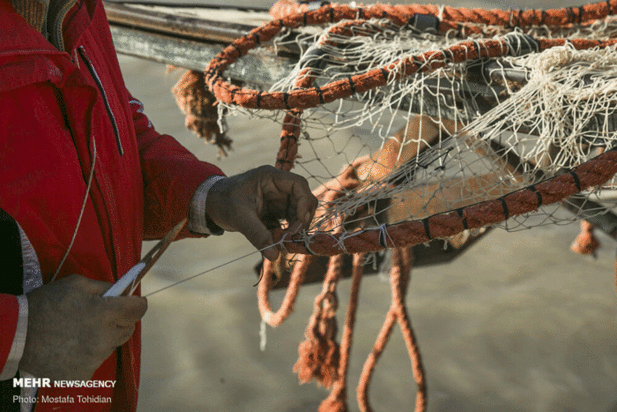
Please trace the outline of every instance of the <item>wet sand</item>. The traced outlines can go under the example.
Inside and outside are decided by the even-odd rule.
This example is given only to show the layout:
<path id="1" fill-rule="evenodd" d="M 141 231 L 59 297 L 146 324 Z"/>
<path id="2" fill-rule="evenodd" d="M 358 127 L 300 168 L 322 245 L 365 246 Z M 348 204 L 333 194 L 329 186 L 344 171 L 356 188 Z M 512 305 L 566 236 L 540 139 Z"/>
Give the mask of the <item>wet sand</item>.
<path id="1" fill-rule="evenodd" d="M 579 231 L 578 224 L 545 226 L 517 232 L 495 230 L 452 264 L 413 269 L 408 304 L 424 360 L 429 390 L 429 411 L 617 411 L 617 300 L 613 275 L 616 241 L 599 234 L 602 246 L 596 259 L 573 254 L 568 247 Z M 260 259 L 256 254 L 150 297 L 149 310 L 143 322 L 143 356 L 139 411 L 290 411 L 315 411 L 327 392 L 313 384 L 300 385 L 292 370 L 319 285 L 303 286 L 294 314 L 279 329 L 268 328 L 266 351 L 259 349 L 260 318 L 257 310 L 254 266 Z M 261 119 L 229 118 L 234 150 L 226 160 L 217 161 L 215 147 L 208 146 L 184 129 L 183 119 L 169 91 L 179 73 L 165 74 L 165 66 L 121 55 L 121 62 L 129 90 L 146 104 L 146 111 L 159 131 L 174 135 L 201 159 L 215 163 L 231 175 L 262 164 L 272 164 L 278 143 L 279 127 Z M 239 234 L 227 234 L 216 238 L 180 241 L 173 244 L 142 284 L 145 294 L 254 251 Z M 412 410 L 415 393 L 409 360 L 397 328 L 379 364 L 369 392 L 376 411 Z M 355 390 L 358 376 L 390 304 L 389 284 L 379 276 L 364 277 L 350 370 L 349 395 L 351 411 L 356 411 Z M 340 317 L 344 316 L 350 281 L 342 281 L 339 287 Z M 491 3 L 492 7 L 531 7 L 539 2 Z M 275 306 L 282 299 L 283 291 L 272 293 Z M 469 7 L 489 4 L 480 1 L 465 3 Z"/>

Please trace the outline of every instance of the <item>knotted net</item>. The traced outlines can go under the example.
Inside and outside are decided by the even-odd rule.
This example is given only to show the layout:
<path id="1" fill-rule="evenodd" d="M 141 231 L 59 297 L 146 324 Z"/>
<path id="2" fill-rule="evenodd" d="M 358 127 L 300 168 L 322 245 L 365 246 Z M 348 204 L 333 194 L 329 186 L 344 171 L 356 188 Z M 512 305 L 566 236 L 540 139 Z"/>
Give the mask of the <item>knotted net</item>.
<path id="1" fill-rule="evenodd" d="M 280 16 L 230 45 L 207 66 L 204 80 L 218 100 L 219 113 L 266 117 L 281 124 L 281 146 L 274 160 L 277 167 L 305 175 L 321 203 L 310 229 L 301 233 L 281 230 L 277 235 L 286 253 L 277 264 L 266 263 L 258 292 L 263 321 L 275 327 L 289 316 L 308 267 L 321 255 L 331 256 L 321 293 L 317 298 L 295 369 L 303 382 L 313 379 L 333 390 L 319 410 L 346 410 L 346 376 L 362 268 L 371 253 L 393 248 L 391 275 L 393 302 L 374 348 L 365 365 L 357 393 L 361 410 L 369 410 L 368 385 L 374 366 L 397 322 L 403 331 L 417 386 L 416 411 L 426 408 L 426 383 L 419 352 L 404 302 L 413 259 L 411 246 L 495 225 L 514 230 L 540 224 L 559 223 L 554 211 L 562 201 L 570 204 L 575 216 L 606 212 L 612 205 L 601 204 L 599 194 L 614 189 L 617 158 L 614 141 L 617 124 L 617 52 L 615 39 L 617 0 L 584 6 L 557 10 L 491 11 L 432 6 L 328 5 L 312 11 L 286 3 L 294 12 Z M 297 63 L 289 75 L 267 90 L 234 84 L 225 77 L 225 69 L 246 54 L 267 50 L 297 57 Z M 337 282 L 341 277 L 343 254 L 354 254 L 351 297 L 340 345 L 336 341 Z M 281 308 L 274 313 L 267 298 L 277 271 L 291 271 L 291 280 Z M 528 220 L 530 212 L 545 218 Z"/>

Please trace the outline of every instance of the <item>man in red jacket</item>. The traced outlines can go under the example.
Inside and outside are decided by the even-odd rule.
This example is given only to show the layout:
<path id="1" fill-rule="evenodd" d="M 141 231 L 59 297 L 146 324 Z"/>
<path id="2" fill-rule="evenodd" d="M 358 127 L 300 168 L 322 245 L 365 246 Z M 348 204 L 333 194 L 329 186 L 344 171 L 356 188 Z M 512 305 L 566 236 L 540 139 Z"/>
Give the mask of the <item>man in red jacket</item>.
<path id="1" fill-rule="evenodd" d="M 200 161 L 169 136 L 157 133 L 143 112 L 143 105 L 126 91 L 114 50 L 101 0 L 0 0 L 0 237 L 0 411 L 20 410 L 20 406 L 40 410 L 134 411 L 136 407 L 139 378 L 140 333 L 139 320 L 146 311 L 146 300 L 139 297 L 101 298 L 106 289 L 140 260 L 142 240 L 160 238 L 186 216 L 190 222 L 180 237 L 220 234 L 225 230 L 242 232 L 270 260 L 278 256 L 269 231 L 283 217 L 295 227 L 308 227 L 317 203 L 303 178 L 265 166 L 228 179 L 214 166 Z M 20 388 L 14 384 L 31 376 L 52 379 L 36 381 L 40 388 Z M 74 380 L 87 386 L 72 389 L 54 386 L 54 380 Z"/>

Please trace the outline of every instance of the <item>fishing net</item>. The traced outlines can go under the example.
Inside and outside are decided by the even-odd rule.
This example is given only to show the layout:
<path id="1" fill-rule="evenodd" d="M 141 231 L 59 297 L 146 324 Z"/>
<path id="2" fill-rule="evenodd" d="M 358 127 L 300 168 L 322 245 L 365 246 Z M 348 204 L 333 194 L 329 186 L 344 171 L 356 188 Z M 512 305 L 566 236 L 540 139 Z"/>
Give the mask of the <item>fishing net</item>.
<path id="1" fill-rule="evenodd" d="M 273 160 L 277 167 L 305 175 L 321 203 L 310 229 L 301 233 L 282 230 L 276 235 L 285 254 L 278 263 L 266 262 L 258 292 L 263 321 L 275 327 L 289 316 L 308 267 L 321 255 L 331 256 L 322 291 L 317 297 L 295 369 L 303 382 L 314 379 L 333 390 L 319 410 L 346 410 L 346 375 L 359 287 L 364 265 L 377 250 L 392 249 L 390 276 L 393 303 L 363 371 L 358 390 L 360 409 L 369 411 L 368 386 L 374 366 L 397 322 L 404 334 L 417 386 L 416 411 L 426 408 L 426 383 L 419 352 L 404 301 L 413 259 L 410 247 L 440 238 L 448 239 L 496 225 L 512 230 L 560 222 L 554 211 L 566 202 L 575 217 L 606 213 L 610 207 L 600 195 L 614 189 L 617 160 L 614 139 L 617 128 L 617 52 L 615 43 L 617 0 L 584 6 L 557 10 L 491 11 L 416 5 L 329 5 L 310 11 L 306 5 L 284 4 L 285 13 L 228 46 L 206 68 L 204 80 L 218 100 L 219 114 L 265 117 L 281 124 L 280 149 Z M 297 63 L 288 75 L 266 91 L 227 80 L 224 70 L 244 55 L 268 51 L 297 58 Z M 352 291 L 340 344 L 336 340 L 337 281 L 342 277 L 343 254 L 353 254 Z M 289 271 L 291 278 L 282 307 L 274 313 L 267 298 L 277 273 Z"/>

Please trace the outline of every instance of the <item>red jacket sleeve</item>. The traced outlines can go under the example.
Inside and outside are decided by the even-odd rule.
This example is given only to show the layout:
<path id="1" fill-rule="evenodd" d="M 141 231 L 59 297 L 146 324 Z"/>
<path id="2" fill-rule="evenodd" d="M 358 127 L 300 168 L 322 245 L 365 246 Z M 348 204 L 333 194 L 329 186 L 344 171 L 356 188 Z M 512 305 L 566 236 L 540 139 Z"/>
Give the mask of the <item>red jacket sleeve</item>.
<path id="1" fill-rule="evenodd" d="M 209 177 L 217 175 L 224 175 L 220 169 L 213 165 L 199 160 L 171 136 L 158 133 L 144 113 L 142 103 L 131 97 L 130 102 L 137 139 L 144 185 L 144 239 L 156 239 L 162 237 L 177 223 L 188 216 L 190 201 L 194 193 L 201 183 Z M 178 238 L 191 236 L 185 227 Z"/>
<path id="2" fill-rule="evenodd" d="M 2 320 L 0 323 L 0 374 L 3 370 L 12 347 L 16 331 L 18 320 L 19 308 L 16 296 L 4 294 L 0 294 L 0 319 Z"/>

